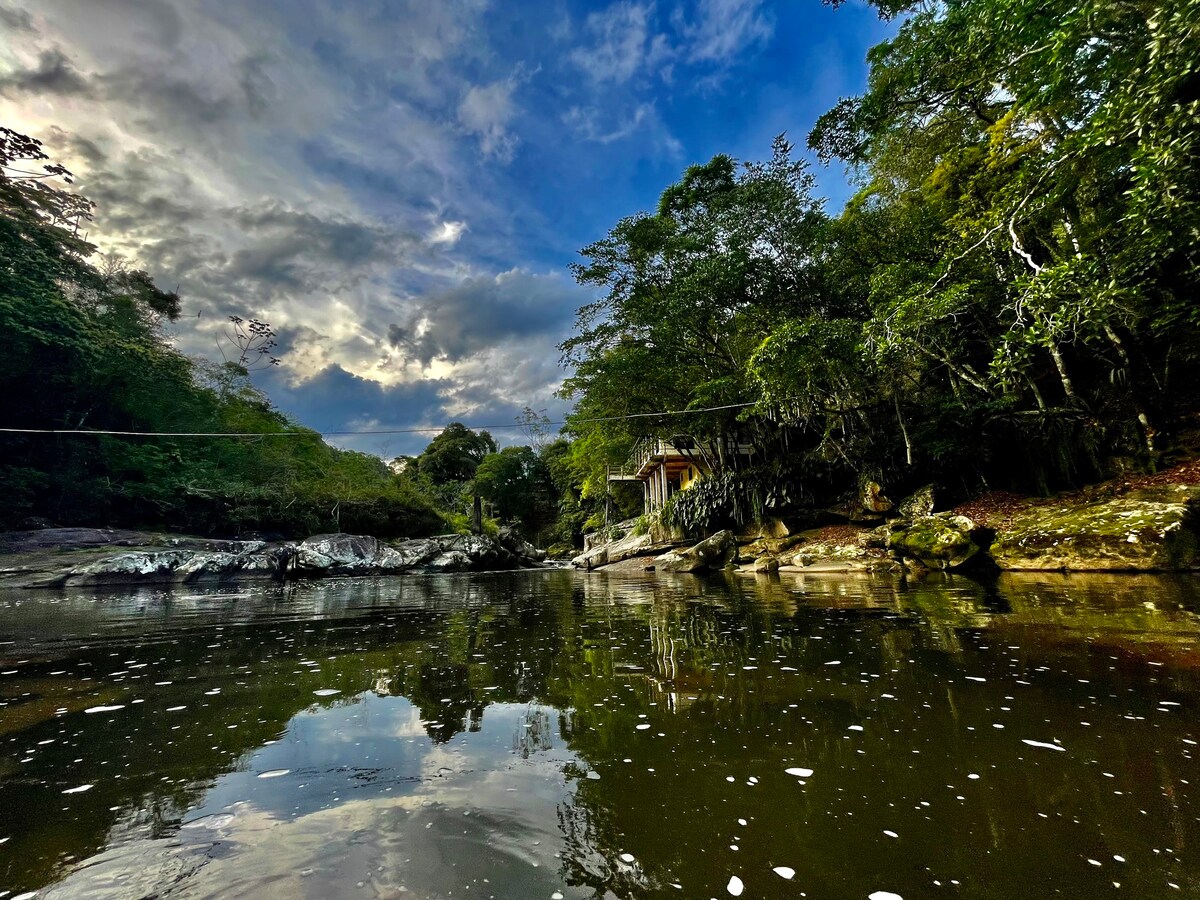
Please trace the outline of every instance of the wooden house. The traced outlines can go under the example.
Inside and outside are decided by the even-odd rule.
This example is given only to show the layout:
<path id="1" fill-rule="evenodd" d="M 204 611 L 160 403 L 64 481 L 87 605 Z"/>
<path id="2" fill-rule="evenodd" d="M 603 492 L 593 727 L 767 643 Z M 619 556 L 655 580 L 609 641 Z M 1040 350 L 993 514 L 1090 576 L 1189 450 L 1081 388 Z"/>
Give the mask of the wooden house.
<path id="1" fill-rule="evenodd" d="M 681 491 L 690 489 L 713 471 L 720 457 L 719 450 L 712 442 L 703 442 L 686 435 L 678 435 L 667 439 L 654 438 L 644 439 L 636 445 L 629 462 L 623 466 L 610 466 L 607 475 L 609 482 L 640 482 L 643 488 L 644 512 L 648 514 L 659 512 L 671 497 Z M 753 453 L 752 446 L 731 440 L 725 447 L 726 457 L 733 454 L 748 455 Z"/>

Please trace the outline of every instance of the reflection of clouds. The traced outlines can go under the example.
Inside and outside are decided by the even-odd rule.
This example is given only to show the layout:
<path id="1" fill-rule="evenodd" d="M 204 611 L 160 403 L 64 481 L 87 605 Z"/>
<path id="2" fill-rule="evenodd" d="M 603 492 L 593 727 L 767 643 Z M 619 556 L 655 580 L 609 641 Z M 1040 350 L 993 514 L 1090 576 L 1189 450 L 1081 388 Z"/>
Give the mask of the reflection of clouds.
<path id="1" fill-rule="evenodd" d="M 154 829 L 124 829 L 119 844 L 93 858 L 45 895 L 56 898 L 119 898 L 151 895 L 174 883 L 184 896 L 331 897 L 344 895 L 346 886 L 362 882 L 367 896 L 391 896 L 406 887 L 414 896 L 443 896 L 486 877 L 495 896 L 547 896 L 566 887 L 558 880 L 562 838 L 557 828 L 556 808 L 570 790 L 563 769 L 578 762 L 567 749 L 540 753 L 532 760 L 513 752 L 511 735 L 532 716 L 540 724 L 538 742 L 550 749 L 557 710 L 503 702 L 489 707 L 486 725 L 480 733 L 460 735 L 452 744 L 434 744 L 427 736 L 418 710 L 404 699 L 364 693 L 356 705 L 304 711 L 290 722 L 287 737 L 244 760 L 243 770 L 222 776 L 208 793 L 204 805 L 187 814 L 188 824 L 166 839 L 153 837 Z M 380 767 L 385 777 L 365 788 L 343 764 L 351 756 Z M 276 768 L 283 760 L 294 767 L 289 774 L 263 781 L 254 774 Z M 322 807 L 296 812 L 301 797 L 315 791 Z M 348 735 L 363 746 L 352 754 L 344 746 Z"/>

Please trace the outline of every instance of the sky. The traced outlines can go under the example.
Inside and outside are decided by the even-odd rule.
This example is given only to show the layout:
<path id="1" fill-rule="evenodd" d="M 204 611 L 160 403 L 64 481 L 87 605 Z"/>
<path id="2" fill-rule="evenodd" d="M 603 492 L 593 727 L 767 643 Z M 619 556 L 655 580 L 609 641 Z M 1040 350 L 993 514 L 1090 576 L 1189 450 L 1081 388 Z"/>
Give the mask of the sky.
<path id="1" fill-rule="evenodd" d="M 887 26 L 857 0 L 834 10 L 815 0 L 620 0 L 616 2 L 453 0 L 0 0 L 0 123 L 43 140 L 49 153 L 77 174 L 77 187 L 98 204 L 89 238 L 105 252 L 119 253 L 183 296 L 184 316 L 168 330 L 181 351 L 220 360 L 223 324 L 231 314 L 268 321 L 277 333 L 280 366 L 253 376 L 279 409 L 305 425 L 325 432 L 511 423 L 527 406 L 558 420 L 568 406 L 554 395 L 564 377 L 557 348 L 590 295 L 574 283 L 567 267 L 621 218 L 649 208 L 686 167 L 725 152 L 739 159 L 769 158 L 771 138 L 784 132 L 801 148 L 816 116 L 864 87 L 867 49 L 887 36 Z M 419 452 L 432 434 L 336 438 L 335 443 L 388 457 Z M 820 190 L 835 212 L 849 195 L 845 171 L 813 164 Z M 495 431 L 500 440 L 522 440 L 520 431 Z"/>

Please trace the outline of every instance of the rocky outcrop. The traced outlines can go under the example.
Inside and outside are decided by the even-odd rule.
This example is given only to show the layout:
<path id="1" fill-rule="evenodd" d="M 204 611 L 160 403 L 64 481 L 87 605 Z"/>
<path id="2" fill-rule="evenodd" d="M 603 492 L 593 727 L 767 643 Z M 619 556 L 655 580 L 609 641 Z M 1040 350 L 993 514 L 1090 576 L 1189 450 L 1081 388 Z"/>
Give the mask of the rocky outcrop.
<path id="1" fill-rule="evenodd" d="M 935 485 L 929 484 L 917 490 L 901 501 L 897 506 L 897 512 L 901 519 L 909 521 L 930 516 L 933 514 L 935 499 Z"/>
<path id="2" fill-rule="evenodd" d="M 653 539 L 649 533 L 638 535 L 632 534 L 616 542 L 595 546 L 572 559 L 571 563 L 575 568 L 592 569 L 634 557 L 645 555 L 653 548 Z"/>
<path id="3" fill-rule="evenodd" d="M 723 568 L 735 560 L 737 553 L 737 540 L 732 531 L 723 530 L 689 548 L 670 551 L 654 559 L 655 571 L 683 573 L 718 570 Z"/>
<path id="4" fill-rule="evenodd" d="M 989 552 L 1001 569 L 1020 571 L 1053 570 L 1086 571 L 1172 571 L 1200 569 L 1200 485 L 1163 485 L 1132 491 L 1120 496 L 1063 506 L 1050 504 L 1034 506 L 1015 514 L 1000 530 Z"/>
<path id="5" fill-rule="evenodd" d="M 888 549 L 900 559 L 914 560 L 922 566 L 933 569 L 952 569 L 961 567 L 978 554 L 982 548 L 976 525 L 968 517 L 949 514 L 921 516 L 909 522 L 900 522 L 890 526 Z"/>
<path id="6" fill-rule="evenodd" d="M 410 565 L 399 551 L 371 536 L 343 534 L 325 534 L 307 538 L 296 545 L 294 557 L 291 562 L 291 571 L 302 577 L 338 575 L 395 574 L 406 570 Z"/>
<path id="7" fill-rule="evenodd" d="M 496 537 L 469 535 L 444 535 L 389 544 L 370 536 L 342 534 L 317 535 L 299 542 L 221 541 L 124 532 L 111 534 L 121 543 L 101 544 L 102 532 L 84 534 L 77 544 L 69 534 L 67 544 L 50 552 L 43 541 L 26 550 L 21 540 L 0 541 L 0 585 L 19 587 L 99 586 L 144 583 L 214 584 L 259 579 L 282 579 L 401 574 L 408 572 L 446 572 L 498 570 L 540 567 L 546 556 L 512 532 Z M 144 545 L 114 552 L 113 546 Z"/>

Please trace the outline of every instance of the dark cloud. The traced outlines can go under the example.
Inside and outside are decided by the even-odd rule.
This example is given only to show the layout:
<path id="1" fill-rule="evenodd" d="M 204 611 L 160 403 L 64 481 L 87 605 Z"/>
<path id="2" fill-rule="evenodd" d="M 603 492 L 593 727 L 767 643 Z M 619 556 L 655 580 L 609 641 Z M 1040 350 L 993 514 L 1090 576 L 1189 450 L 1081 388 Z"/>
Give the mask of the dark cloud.
<path id="1" fill-rule="evenodd" d="M 61 50 L 54 48 L 42 52 L 36 65 L 31 68 L 19 69 L 0 79 L 0 93 L 13 94 L 31 94 L 65 96 L 87 96 L 93 93 L 93 86 L 72 65 L 70 61 Z"/>
<path id="2" fill-rule="evenodd" d="M 272 202 L 254 207 L 243 207 L 230 212 L 229 220 L 238 225 L 250 242 L 232 255 L 227 273 L 231 278 L 289 290 L 310 289 L 317 283 L 328 283 L 333 272 L 348 273 L 382 259 L 397 260 L 401 251 L 415 240 L 381 225 L 339 217 L 323 217 Z"/>
<path id="3" fill-rule="evenodd" d="M 32 17 L 27 10 L 15 9 L 0 4 L 0 24 L 14 31 L 33 31 Z"/>
<path id="4" fill-rule="evenodd" d="M 578 292 L 564 280 L 553 275 L 541 276 L 514 269 L 494 277 L 480 277 L 469 279 L 449 289 L 420 299 L 407 317 L 389 326 L 388 341 L 406 356 L 427 365 L 435 359 L 457 362 L 514 339 L 558 335 L 572 319 L 579 302 Z"/>
<path id="5" fill-rule="evenodd" d="M 431 425 L 439 427 L 451 420 L 446 414 L 443 395 L 449 387 L 449 382 L 430 380 L 388 387 L 354 375 L 337 365 L 331 365 L 298 386 L 288 383 L 285 372 L 276 369 L 265 372 L 258 378 L 277 408 L 306 426 L 321 431 L 365 431 L 403 429 Z M 408 434 L 386 435 L 336 436 L 329 439 L 335 445 L 391 456 L 419 453 L 434 433 L 413 432 Z"/>

